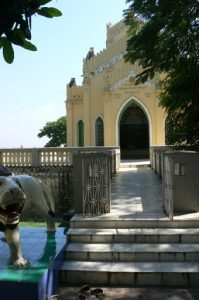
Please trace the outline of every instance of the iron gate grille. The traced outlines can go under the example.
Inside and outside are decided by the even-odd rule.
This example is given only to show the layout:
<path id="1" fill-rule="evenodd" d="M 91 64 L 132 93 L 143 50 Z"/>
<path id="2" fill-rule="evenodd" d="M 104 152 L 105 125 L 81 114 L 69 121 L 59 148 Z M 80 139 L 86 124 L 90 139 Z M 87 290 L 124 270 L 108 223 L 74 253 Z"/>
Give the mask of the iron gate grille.
<path id="1" fill-rule="evenodd" d="M 83 214 L 88 216 L 99 215 L 110 212 L 110 176 L 109 155 L 102 155 L 91 153 L 93 154 L 88 154 L 84 157 L 82 157 L 82 176 L 83 198 Z"/>

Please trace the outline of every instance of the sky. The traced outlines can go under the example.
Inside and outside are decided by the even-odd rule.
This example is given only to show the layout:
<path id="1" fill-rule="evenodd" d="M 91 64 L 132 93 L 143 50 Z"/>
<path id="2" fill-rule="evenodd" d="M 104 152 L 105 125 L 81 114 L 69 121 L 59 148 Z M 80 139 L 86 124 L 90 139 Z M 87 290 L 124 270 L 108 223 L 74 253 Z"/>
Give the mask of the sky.
<path id="1" fill-rule="evenodd" d="M 127 6 L 125 0 L 77 0 L 73 1 L 61 0 L 54 0 L 45 6 L 52 6 L 57 8 L 62 11 L 63 16 L 56 18 L 50 19 L 39 16 L 32 16 L 32 38 L 31 42 L 37 46 L 37 52 L 31 52 L 19 47 L 14 47 L 15 54 L 15 58 L 13 63 L 9 65 L 3 60 L 2 50 L 0 50 L 0 148 L 17 148 L 22 147 L 26 148 L 39 147 L 43 147 L 48 140 L 46 137 L 38 138 L 37 135 L 47 122 L 55 121 L 60 117 L 66 115 L 65 103 L 66 99 L 66 86 L 69 82 L 71 77 L 75 77 L 78 85 L 82 85 L 82 73 L 83 61 L 90 47 L 94 47 L 95 54 L 99 52 L 106 46 L 106 26 L 109 22 L 113 25 L 118 22 L 123 18 L 123 11 Z"/>

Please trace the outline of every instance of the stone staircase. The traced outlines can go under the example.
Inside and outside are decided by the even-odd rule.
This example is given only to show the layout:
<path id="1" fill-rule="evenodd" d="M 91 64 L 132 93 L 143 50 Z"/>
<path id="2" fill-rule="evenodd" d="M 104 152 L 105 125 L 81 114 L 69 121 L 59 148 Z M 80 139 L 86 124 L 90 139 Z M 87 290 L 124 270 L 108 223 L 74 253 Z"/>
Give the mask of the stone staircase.
<path id="1" fill-rule="evenodd" d="M 151 165 L 149 160 L 145 159 L 141 159 L 143 160 L 134 160 L 136 161 L 131 160 L 127 161 L 129 160 L 124 160 L 124 161 L 120 163 L 119 169 L 122 170 L 120 169 L 139 168 L 143 168 L 150 167 L 150 165 Z"/>
<path id="2" fill-rule="evenodd" d="M 105 217 L 85 218 L 80 215 L 76 215 L 71 219 L 70 228 L 67 235 L 69 243 L 67 245 L 65 251 L 65 260 L 60 271 L 60 276 L 61 284 L 68 285 L 80 285 L 85 284 L 107 286 L 149 286 L 194 287 L 198 286 L 199 278 L 199 220 L 189 219 L 177 219 L 171 222 L 166 218 L 157 218 L 153 217 L 144 219 L 135 218 L 135 219 L 117 219 Z"/>

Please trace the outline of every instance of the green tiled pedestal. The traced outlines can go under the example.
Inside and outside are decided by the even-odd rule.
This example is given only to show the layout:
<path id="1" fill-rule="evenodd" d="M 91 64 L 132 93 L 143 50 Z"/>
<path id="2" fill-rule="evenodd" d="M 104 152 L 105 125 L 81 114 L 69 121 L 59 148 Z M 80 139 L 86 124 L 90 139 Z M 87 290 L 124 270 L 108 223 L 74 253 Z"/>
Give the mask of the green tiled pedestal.
<path id="1" fill-rule="evenodd" d="M 59 270 L 64 258 L 64 253 L 63 249 L 66 243 L 66 237 L 64 232 L 64 228 L 57 228 L 55 233 L 47 233 L 45 227 L 38 228 L 34 227 L 21 227 L 20 231 L 22 250 L 24 257 L 29 260 L 30 264 L 29 266 L 23 269 L 18 269 L 10 265 L 9 264 L 9 248 L 7 243 L 0 241 L 0 294 L 2 299 L 7 300 L 15 299 L 26 300 L 47 300 L 52 294 L 56 293 L 58 285 L 58 276 Z"/>

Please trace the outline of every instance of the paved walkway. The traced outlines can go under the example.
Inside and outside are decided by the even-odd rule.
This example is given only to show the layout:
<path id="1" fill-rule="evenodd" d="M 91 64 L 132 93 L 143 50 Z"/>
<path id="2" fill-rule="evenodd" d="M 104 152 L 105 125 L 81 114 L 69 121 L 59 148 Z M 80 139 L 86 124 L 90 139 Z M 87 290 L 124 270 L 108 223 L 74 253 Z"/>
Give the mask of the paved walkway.
<path id="1" fill-rule="evenodd" d="M 101 217 L 107 218 L 132 219 L 168 219 L 163 209 L 163 203 L 162 182 L 158 175 L 149 167 L 147 167 L 150 161 L 126 161 L 121 163 L 121 167 L 117 175 L 113 178 L 112 182 L 111 207 L 111 213 Z M 185 213 L 175 214 L 173 220 L 199 220 L 199 211 L 194 213 Z"/>
<path id="2" fill-rule="evenodd" d="M 163 205 L 162 186 L 161 181 L 158 176 L 151 168 L 147 167 L 138 168 L 134 167 L 130 168 L 125 167 L 120 169 L 117 175 L 113 178 L 112 183 L 111 208 L 111 215 L 120 215 L 120 218 L 124 218 L 126 219 L 138 217 L 165 217 L 163 210 Z"/>

